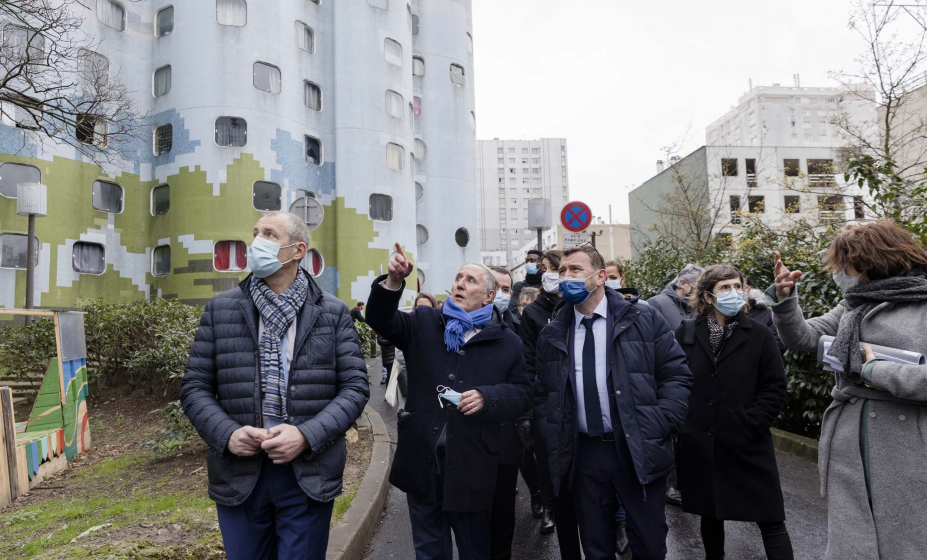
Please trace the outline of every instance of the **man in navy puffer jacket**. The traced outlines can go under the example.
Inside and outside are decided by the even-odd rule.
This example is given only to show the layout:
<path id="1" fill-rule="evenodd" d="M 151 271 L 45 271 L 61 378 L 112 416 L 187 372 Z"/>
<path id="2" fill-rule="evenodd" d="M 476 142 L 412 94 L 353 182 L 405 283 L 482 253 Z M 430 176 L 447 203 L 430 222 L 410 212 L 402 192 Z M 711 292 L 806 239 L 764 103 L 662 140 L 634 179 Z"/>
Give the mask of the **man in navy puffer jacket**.
<path id="1" fill-rule="evenodd" d="M 181 384 L 181 405 L 207 446 L 209 496 L 215 501 L 226 553 L 230 559 L 306 558 L 324 560 L 334 499 L 341 493 L 346 456 L 345 433 L 359 417 L 370 395 L 366 369 L 348 307 L 334 296 L 322 292 L 299 263 L 306 254 L 310 230 L 293 214 L 271 211 L 258 220 L 247 262 L 252 272 L 238 287 L 216 296 L 206 305 Z"/>

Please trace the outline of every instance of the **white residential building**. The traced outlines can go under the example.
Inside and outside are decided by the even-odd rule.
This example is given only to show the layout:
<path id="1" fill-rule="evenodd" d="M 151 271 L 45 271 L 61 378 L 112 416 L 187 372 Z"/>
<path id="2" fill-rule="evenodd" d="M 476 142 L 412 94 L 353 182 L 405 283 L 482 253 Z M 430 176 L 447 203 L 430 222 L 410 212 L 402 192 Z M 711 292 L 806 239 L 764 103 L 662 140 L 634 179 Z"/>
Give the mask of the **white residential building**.
<path id="1" fill-rule="evenodd" d="M 551 227 L 558 223 L 561 209 L 569 200 L 566 140 L 561 138 L 543 138 L 538 140 L 479 140 L 477 148 L 478 189 L 479 197 L 479 221 L 482 257 L 486 257 L 497 251 L 503 251 L 507 254 L 506 264 L 511 266 L 512 254 L 527 243 L 537 239 L 537 231 L 528 229 L 528 200 L 541 198 L 551 200 Z"/>

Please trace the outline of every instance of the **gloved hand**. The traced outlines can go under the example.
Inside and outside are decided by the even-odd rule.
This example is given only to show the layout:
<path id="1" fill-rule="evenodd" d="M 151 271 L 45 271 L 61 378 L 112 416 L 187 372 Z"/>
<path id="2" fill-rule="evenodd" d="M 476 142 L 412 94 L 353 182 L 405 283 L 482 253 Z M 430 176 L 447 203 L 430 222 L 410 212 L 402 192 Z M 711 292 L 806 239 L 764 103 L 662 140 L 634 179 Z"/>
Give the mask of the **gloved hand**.
<path id="1" fill-rule="evenodd" d="M 524 446 L 528 447 L 532 447 L 534 443 L 532 435 L 532 419 L 527 417 L 517 419 L 516 426 L 517 432 Z"/>

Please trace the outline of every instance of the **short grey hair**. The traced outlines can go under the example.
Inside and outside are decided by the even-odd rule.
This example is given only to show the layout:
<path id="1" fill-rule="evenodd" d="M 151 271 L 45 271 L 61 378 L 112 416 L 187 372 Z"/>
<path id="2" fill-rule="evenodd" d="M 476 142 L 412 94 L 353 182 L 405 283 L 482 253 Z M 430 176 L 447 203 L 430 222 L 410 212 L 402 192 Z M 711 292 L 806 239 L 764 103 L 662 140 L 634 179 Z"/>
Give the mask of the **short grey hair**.
<path id="1" fill-rule="evenodd" d="M 290 212 L 280 211 L 272 211 L 264 214 L 264 217 L 283 218 L 285 222 L 285 228 L 291 243 L 302 242 L 309 248 L 311 237 L 311 233 L 306 223 L 296 215 Z"/>
<path id="2" fill-rule="evenodd" d="M 463 266 L 475 266 L 481 268 L 484 272 L 484 277 L 483 281 L 484 285 L 484 293 L 488 293 L 491 291 L 498 291 L 498 283 L 491 269 L 483 263 L 468 263 Z"/>
<path id="3" fill-rule="evenodd" d="M 674 287 L 678 290 L 679 282 L 686 281 L 688 285 L 693 285 L 700 275 L 704 272 L 703 268 L 695 264 L 689 264 L 686 265 L 677 275 L 673 282 Z"/>

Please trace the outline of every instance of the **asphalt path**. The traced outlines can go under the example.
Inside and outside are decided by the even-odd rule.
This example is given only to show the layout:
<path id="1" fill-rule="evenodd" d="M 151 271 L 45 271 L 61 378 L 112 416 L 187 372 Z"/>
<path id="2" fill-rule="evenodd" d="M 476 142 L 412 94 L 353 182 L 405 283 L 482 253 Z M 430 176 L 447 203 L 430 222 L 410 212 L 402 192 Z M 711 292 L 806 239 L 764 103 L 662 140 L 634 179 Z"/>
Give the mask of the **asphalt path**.
<path id="1" fill-rule="evenodd" d="M 788 528 L 797 560 L 817 560 L 824 557 L 826 545 L 826 504 L 820 496 L 816 464 L 785 453 L 778 453 L 777 458 L 785 503 Z M 405 493 L 391 487 L 379 527 L 364 555 L 365 560 L 413 560 L 415 556 Z M 559 556 L 556 535 L 544 536 L 537 534 L 538 521 L 531 516 L 529 492 L 520 478 L 516 509 L 516 528 L 513 546 L 513 560 L 557 560 Z M 678 507 L 666 506 L 669 533 L 667 538 L 668 560 L 692 560 L 704 558 L 697 516 L 684 513 Z M 741 560 L 765 560 L 765 556 L 759 531 L 753 523 L 726 522 L 726 558 Z M 392 439 L 396 440 L 397 409 L 389 406 L 384 399 L 385 385 L 379 385 L 380 359 L 367 360 L 372 383 L 370 404 L 381 416 Z M 629 552 L 620 559 L 627 560 L 632 557 Z"/>

